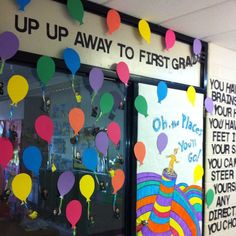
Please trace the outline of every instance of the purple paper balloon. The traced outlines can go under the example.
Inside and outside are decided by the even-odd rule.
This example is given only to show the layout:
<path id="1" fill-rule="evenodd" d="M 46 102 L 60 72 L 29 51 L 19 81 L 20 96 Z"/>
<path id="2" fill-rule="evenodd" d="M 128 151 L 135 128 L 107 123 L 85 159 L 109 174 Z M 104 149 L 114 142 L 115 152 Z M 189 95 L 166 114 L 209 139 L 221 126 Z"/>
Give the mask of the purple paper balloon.
<path id="1" fill-rule="evenodd" d="M 214 110 L 214 105 L 213 100 L 209 97 L 208 96 L 205 100 L 205 107 L 207 111 L 208 112 L 212 114 Z"/>
<path id="2" fill-rule="evenodd" d="M 168 142 L 168 138 L 166 134 L 164 133 L 160 133 L 157 139 L 157 147 L 159 151 L 160 155 L 162 152 L 166 147 Z"/>
<path id="3" fill-rule="evenodd" d="M 104 75 L 102 70 L 98 68 L 93 68 L 90 72 L 89 77 L 89 81 L 90 85 L 94 91 L 96 93 L 100 90 L 103 84 L 104 80 Z"/>
<path id="4" fill-rule="evenodd" d="M 61 197 L 62 197 L 68 193 L 73 188 L 75 181 L 75 177 L 73 173 L 74 172 L 68 171 L 63 172 L 61 175 L 60 175 L 57 183 L 57 187 Z"/>
<path id="5" fill-rule="evenodd" d="M 19 40 L 15 34 L 11 32 L 2 32 L 4 33 L 0 34 L 0 57 L 2 60 L 6 60 L 11 58 L 15 55 L 19 48 Z"/>
<path id="6" fill-rule="evenodd" d="M 193 43 L 193 51 L 195 55 L 200 55 L 202 48 L 202 44 L 200 40 L 199 39 L 195 39 Z"/>
<path id="7" fill-rule="evenodd" d="M 109 143 L 109 139 L 108 138 L 107 133 L 102 131 L 103 132 L 99 132 L 96 137 L 95 142 L 96 147 L 100 153 L 101 153 L 105 156 L 107 155 L 107 151 Z"/>

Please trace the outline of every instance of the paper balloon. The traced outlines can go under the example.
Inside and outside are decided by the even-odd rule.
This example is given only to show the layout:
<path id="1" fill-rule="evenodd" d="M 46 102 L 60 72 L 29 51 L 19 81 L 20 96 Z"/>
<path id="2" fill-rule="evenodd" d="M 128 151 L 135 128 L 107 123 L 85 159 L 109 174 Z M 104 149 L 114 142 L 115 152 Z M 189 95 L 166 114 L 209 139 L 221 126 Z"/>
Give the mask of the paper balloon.
<path id="1" fill-rule="evenodd" d="M 116 10 L 112 9 L 110 9 L 107 14 L 106 22 L 107 22 L 108 29 L 108 33 L 111 34 L 117 30 L 119 29 L 121 23 L 121 19 L 119 14 Z"/>
<path id="2" fill-rule="evenodd" d="M 66 48 L 64 51 L 63 55 L 64 61 L 68 69 L 69 69 L 73 76 L 75 76 L 75 75 L 79 69 L 80 67 L 80 57 L 79 55 L 74 49 L 70 48 Z"/>
<path id="3" fill-rule="evenodd" d="M 102 132 L 104 131 L 100 132 L 96 135 L 95 142 L 96 147 L 100 153 L 102 153 L 105 157 L 107 154 L 107 152 L 109 144 L 108 136 L 107 136 L 106 132 Z"/>
<path id="4" fill-rule="evenodd" d="M 195 39 L 193 43 L 193 53 L 196 55 L 200 55 L 202 50 L 202 44 L 200 40 L 199 39 Z"/>
<path id="5" fill-rule="evenodd" d="M 24 165 L 28 170 L 32 171 L 35 176 L 38 176 L 39 174 L 39 170 L 42 164 L 42 156 L 41 152 L 38 147 L 32 146 L 28 146 L 30 147 L 25 148 L 23 152 L 23 161 Z"/>
<path id="6" fill-rule="evenodd" d="M 143 96 L 139 95 L 138 95 L 135 100 L 135 107 L 138 112 L 146 117 L 148 116 L 147 111 L 148 107 L 146 99 Z"/>
<path id="7" fill-rule="evenodd" d="M 107 133 L 109 138 L 113 143 L 113 144 L 117 146 L 119 144 L 121 137 L 121 132 L 119 124 L 115 122 L 111 122 L 108 126 L 107 129 Z"/>
<path id="8" fill-rule="evenodd" d="M 112 109 L 114 104 L 114 99 L 111 93 L 103 93 L 100 99 L 100 113 L 97 119 L 95 120 L 97 121 L 104 115 L 110 112 L 111 112 Z"/>
<path id="9" fill-rule="evenodd" d="M 12 105 L 18 105 L 16 104 L 25 98 L 27 94 L 29 89 L 29 85 L 26 79 L 22 76 L 18 75 L 14 75 L 9 79 L 7 87 L 8 94 L 12 102 Z"/>
<path id="10" fill-rule="evenodd" d="M 54 132 L 54 125 L 52 120 L 49 116 L 45 115 L 42 115 L 38 117 L 35 122 L 35 128 L 36 132 L 40 138 L 41 137 L 44 140 L 48 142 L 48 144 L 51 144 L 52 137 Z"/>
<path id="11" fill-rule="evenodd" d="M 168 142 L 168 138 L 166 134 L 165 133 L 161 133 L 158 135 L 157 142 L 157 147 L 159 151 L 160 155 L 162 152 L 166 147 Z"/>
<path id="12" fill-rule="evenodd" d="M 27 199 L 31 191 L 32 187 L 32 181 L 31 177 L 28 174 L 22 173 L 15 176 L 12 181 L 12 189 L 14 196 L 23 202 L 21 203 L 26 203 L 26 199 Z"/>
<path id="13" fill-rule="evenodd" d="M 76 20 L 80 22 L 80 24 L 83 24 L 84 12 L 84 8 L 82 3 L 81 0 L 68 0 L 67 3 L 67 8 L 71 17 Z"/>
<path id="14" fill-rule="evenodd" d="M 142 19 L 139 22 L 138 26 L 139 32 L 143 39 L 149 44 L 150 44 L 151 38 L 151 32 L 149 24 L 146 20 Z"/>
<path id="15" fill-rule="evenodd" d="M 79 183 L 80 190 L 81 194 L 85 197 L 87 202 L 89 202 L 91 197 L 94 192 L 95 188 L 95 183 L 94 178 L 90 175 L 84 175 L 81 179 Z"/>
<path id="16" fill-rule="evenodd" d="M 32 0 L 16 0 L 16 1 L 19 6 L 19 10 L 24 11 L 25 6 L 29 4 L 31 1 Z"/>
<path id="17" fill-rule="evenodd" d="M 195 184 L 200 180 L 202 179 L 204 172 L 204 171 L 203 167 L 199 164 L 195 167 L 194 172 L 194 182 Z"/>
<path id="18" fill-rule="evenodd" d="M 209 189 L 206 194 L 206 202 L 208 209 L 212 203 L 214 199 L 214 197 L 215 195 L 213 190 L 211 189 Z"/>
<path id="19" fill-rule="evenodd" d="M 214 110 L 214 105 L 213 100 L 209 97 L 206 98 L 204 104 L 205 102 L 205 107 L 207 111 L 208 112 L 212 114 Z"/>
<path id="20" fill-rule="evenodd" d="M 69 115 L 69 121 L 70 125 L 73 130 L 75 135 L 77 135 L 82 128 L 84 127 L 85 117 L 83 110 L 79 108 L 74 108 L 70 110 Z"/>
<path id="21" fill-rule="evenodd" d="M 119 62 L 116 67 L 116 71 L 118 76 L 120 80 L 121 81 L 127 86 L 128 86 L 128 82 L 130 78 L 130 74 L 128 66 L 125 62 Z"/>
<path id="22" fill-rule="evenodd" d="M 0 136 L 0 165 L 4 168 L 6 168 L 10 160 L 12 159 L 13 155 L 13 146 L 11 142 L 6 138 L 1 138 Z"/>
<path id="23" fill-rule="evenodd" d="M 94 68 L 90 71 L 89 76 L 89 82 L 91 87 L 96 94 L 101 88 L 102 88 L 104 80 L 104 76 L 103 71 L 99 68 Z"/>
<path id="24" fill-rule="evenodd" d="M 168 89 L 167 84 L 165 82 L 161 81 L 160 83 L 159 81 L 157 88 L 157 92 L 158 102 L 161 103 L 161 101 L 165 99 L 167 95 Z"/>
<path id="25" fill-rule="evenodd" d="M 123 187 L 125 179 L 125 175 L 123 170 L 119 169 L 115 170 L 115 172 L 114 177 L 112 177 L 112 181 L 113 191 L 114 189 L 113 194 L 117 194 L 118 191 Z"/>
<path id="26" fill-rule="evenodd" d="M 146 148 L 144 143 L 142 142 L 137 142 L 134 147 L 134 153 L 136 158 L 140 163 L 140 165 L 142 165 L 145 158 L 146 152 Z"/>
<path id="27" fill-rule="evenodd" d="M 51 80 L 55 73 L 55 64 L 54 60 L 50 57 L 46 56 L 42 56 L 38 59 L 37 64 L 37 74 L 39 78 L 43 85 L 45 85 Z"/>
<path id="28" fill-rule="evenodd" d="M 193 86 L 189 86 L 187 90 L 187 95 L 188 99 L 192 105 L 193 106 L 195 106 L 196 96 L 196 92 L 194 87 Z"/>
<path id="29" fill-rule="evenodd" d="M 168 50 L 172 48 L 175 44 L 176 40 L 176 37 L 174 31 L 173 31 L 170 29 L 168 29 L 165 35 L 165 39 L 166 49 Z"/>
<path id="30" fill-rule="evenodd" d="M 72 171 L 66 171 L 64 172 L 59 176 L 57 184 L 57 187 L 61 197 L 63 197 L 68 193 L 70 192 L 74 185 L 75 181 L 75 177 Z"/>
<path id="31" fill-rule="evenodd" d="M 88 148 L 84 150 L 82 157 L 82 162 L 85 167 L 90 170 L 94 172 L 97 170 L 98 160 L 98 155 L 95 149 L 93 148 Z"/>

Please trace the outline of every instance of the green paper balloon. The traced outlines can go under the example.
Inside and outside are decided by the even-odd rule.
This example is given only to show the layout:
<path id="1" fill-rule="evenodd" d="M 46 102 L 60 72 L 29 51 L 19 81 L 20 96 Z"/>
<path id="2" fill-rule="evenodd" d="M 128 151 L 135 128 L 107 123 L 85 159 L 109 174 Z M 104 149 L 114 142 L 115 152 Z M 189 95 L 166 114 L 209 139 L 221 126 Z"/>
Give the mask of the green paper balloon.
<path id="1" fill-rule="evenodd" d="M 51 78 L 52 78 L 55 73 L 55 65 L 54 61 L 51 57 L 45 56 L 41 56 L 37 62 L 37 74 L 41 82 L 45 85 L 46 85 Z"/>
<path id="2" fill-rule="evenodd" d="M 105 93 L 101 96 L 100 101 L 100 110 L 103 115 L 108 113 L 111 112 L 112 109 L 114 104 L 114 99 L 111 93 Z"/>
<path id="3" fill-rule="evenodd" d="M 146 117 L 148 116 L 147 111 L 148 107 L 147 102 L 145 98 L 142 96 L 140 95 L 136 97 L 135 102 L 135 107 L 138 112 Z"/>
<path id="4" fill-rule="evenodd" d="M 83 4 L 82 4 L 81 0 L 68 0 L 67 2 L 67 6 L 70 16 L 76 20 L 80 22 L 80 24 L 83 24 L 84 10 Z"/>
<path id="5" fill-rule="evenodd" d="M 206 194 L 206 202 L 208 209 L 212 203 L 214 199 L 214 195 L 215 195 L 213 190 L 211 189 L 209 189 Z"/>

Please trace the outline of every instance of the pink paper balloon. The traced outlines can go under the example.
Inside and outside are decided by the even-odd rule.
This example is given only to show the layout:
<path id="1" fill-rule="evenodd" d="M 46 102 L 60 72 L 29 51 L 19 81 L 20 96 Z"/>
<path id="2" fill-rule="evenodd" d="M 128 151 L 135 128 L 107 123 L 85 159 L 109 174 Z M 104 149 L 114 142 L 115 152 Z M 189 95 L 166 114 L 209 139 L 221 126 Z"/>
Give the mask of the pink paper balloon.
<path id="1" fill-rule="evenodd" d="M 13 155 L 13 146 L 11 142 L 6 138 L 0 138 L 0 164 L 3 168 L 7 168 L 6 167 L 11 159 L 12 159 Z"/>
<path id="2" fill-rule="evenodd" d="M 176 41 L 176 37 L 174 31 L 173 31 L 170 29 L 168 29 L 165 36 L 166 49 L 168 50 L 173 47 Z"/>
<path id="3" fill-rule="evenodd" d="M 54 132 L 54 125 L 52 120 L 49 116 L 45 115 L 42 115 L 38 117 L 35 122 L 35 129 L 38 135 L 44 140 L 48 142 L 48 144 L 51 144 L 51 140 Z"/>
<path id="4" fill-rule="evenodd" d="M 66 210 L 66 215 L 67 219 L 70 223 L 72 226 L 72 228 L 75 228 L 77 224 L 81 217 L 82 211 L 82 206 L 80 202 L 81 201 L 75 200 L 70 201 L 67 205 Z"/>
<path id="5" fill-rule="evenodd" d="M 115 122 L 111 122 L 108 126 L 107 129 L 107 133 L 109 138 L 113 143 L 114 144 L 117 146 L 119 144 L 121 136 L 121 132 L 119 124 Z"/>
<path id="6" fill-rule="evenodd" d="M 116 71 L 118 76 L 121 81 L 127 86 L 128 84 L 129 78 L 130 80 L 130 74 L 128 66 L 125 62 L 120 62 L 117 64 Z"/>

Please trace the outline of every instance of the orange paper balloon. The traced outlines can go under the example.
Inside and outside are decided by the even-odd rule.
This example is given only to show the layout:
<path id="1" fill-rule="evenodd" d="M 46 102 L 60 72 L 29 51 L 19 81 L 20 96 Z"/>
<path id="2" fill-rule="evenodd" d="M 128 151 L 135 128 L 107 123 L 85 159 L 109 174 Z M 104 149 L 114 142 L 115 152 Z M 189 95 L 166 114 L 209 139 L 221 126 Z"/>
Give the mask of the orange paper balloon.
<path id="1" fill-rule="evenodd" d="M 136 158 L 140 163 L 140 165 L 142 165 L 146 154 L 146 148 L 143 142 L 137 142 L 134 147 L 134 153 Z"/>
<path id="2" fill-rule="evenodd" d="M 119 14 L 116 10 L 112 9 L 108 11 L 106 20 L 107 22 L 108 29 L 108 33 L 111 34 L 115 31 L 119 29 L 121 23 L 121 19 Z"/>
<path id="3" fill-rule="evenodd" d="M 125 179 L 125 175 L 123 170 L 119 169 L 117 169 L 116 171 L 115 169 L 114 177 L 112 177 L 112 182 L 113 190 L 114 188 L 113 194 L 117 194 L 117 193 L 122 187 L 124 183 Z"/>
<path id="4" fill-rule="evenodd" d="M 80 130 L 84 127 L 85 117 L 83 110 L 82 110 L 79 108 L 74 108 L 70 110 L 69 115 L 69 121 L 70 125 L 73 130 L 75 135 L 77 135 Z"/>

